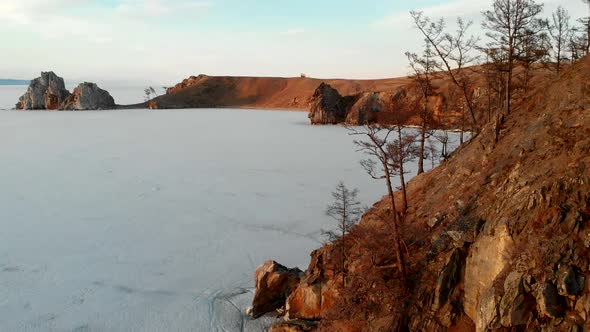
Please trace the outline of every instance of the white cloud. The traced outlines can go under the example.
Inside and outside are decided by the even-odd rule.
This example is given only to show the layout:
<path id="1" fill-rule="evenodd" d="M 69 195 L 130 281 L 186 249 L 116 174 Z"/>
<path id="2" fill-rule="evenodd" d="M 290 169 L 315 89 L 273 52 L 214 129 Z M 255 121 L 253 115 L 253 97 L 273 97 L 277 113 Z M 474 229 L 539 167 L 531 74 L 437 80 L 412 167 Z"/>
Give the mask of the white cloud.
<path id="1" fill-rule="evenodd" d="M 299 35 L 304 33 L 307 31 L 303 28 L 290 28 L 283 32 L 283 34 L 288 35 Z"/>
<path id="2" fill-rule="evenodd" d="M 122 0 L 116 8 L 116 12 L 121 15 L 126 15 L 136 17 L 146 16 L 150 17 L 185 16 L 183 17 L 199 15 L 211 7 L 211 3 L 204 1 L 179 0 L 175 1 L 153 0 Z"/>
<path id="3" fill-rule="evenodd" d="M 491 2 L 488 0 L 458 0 L 446 4 L 442 4 L 434 6 L 422 8 L 416 8 L 417 11 L 421 11 L 427 16 L 434 18 L 444 17 L 448 22 L 452 22 L 456 20 L 456 18 L 461 17 L 467 20 L 472 20 L 477 21 L 481 16 L 482 8 L 488 8 Z M 373 25 L 377 27 L 392 28 L 402 28 L 404 29 L 413 25 L 409 12 L 397 12 L 373 22 Z"/>
<path id="4" fill-rule="evenodd" d="M 113 7 L 105 6 L 98 0 L 0 0 L 0 19 L 12 24 L 27 25 L 29 30 L 35 32 L 44 39 L 63 39 L 69 37 L 77 38 L 94 43 L 108 43 L 122 35 L 136 35 L 143 31 L 147 31 L 146 27 L 155 25 L 161 20 L 172 18 L 176 20 L 186 18 L 193 18 L 204 13 L 211 5 L 203 1 L 177 0 L 121 0 L 117 6 Z"/>
<path id="5" fill-rule="evenodd" d="M 44 17 L 50 17 L 62 10 L 81 1 L 65 0 L 46 1 L 42 0 L 3 0 L 0 4 L 0 18 L 12 21 L 19 24 L 31 24 Z"/>
<path id="6" fill-rule="evenodd" d="M 481 22 L 482 18 L 482 11 L 487 10 L 492 8 L 492 0 L 456 0 L 449 3 L 415 9 L 434 19 L 443 18 L 450 24 L 460 17 L 467 21 Z M 405 28 L 413 25 L 409 12 L 396 12 L 382 18 L 373 22 L 373 27 L 388 28 Z M 588 8 L 581 0 L 569 1 L 565 4 L 563 0 L 544 0 L 536 2 L 543 3 L 545 9 L 544 16 L 548 17 L 553 10 L 560 4 L 570 11 L 573 17 L 577 17 L 576 14 L 582 13 L 587 16 Z"/>

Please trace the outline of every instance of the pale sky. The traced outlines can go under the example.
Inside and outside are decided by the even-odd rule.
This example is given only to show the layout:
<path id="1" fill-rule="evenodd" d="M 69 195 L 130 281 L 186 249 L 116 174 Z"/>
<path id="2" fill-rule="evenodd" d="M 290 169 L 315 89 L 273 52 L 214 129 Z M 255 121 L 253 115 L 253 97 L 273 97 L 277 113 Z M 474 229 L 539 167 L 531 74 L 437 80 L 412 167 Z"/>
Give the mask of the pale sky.
<path id="1" fill-rule="evenodd" d="M 491 8 L 492 0 L 188 0 L 0 0 L 0 78 L 30 79 L 39 76 L 40 71 L 52 70 L 70 81 L 103 81 L 175 83 L 191 75 L 298 76 L 302 72 L 314 77 L 329 78 L 378 78 L 400 76 L 408 73 L 404 51 L 419 51 L 423 39 L 411 25 L 409 10 L 422 10 L 432 18 L 444 17 L 453 22 L 458 16 L 474 20 L 473 34 L 483 34 L 479 26 L 482 10 Z M 565 6 L 573 17 L 588 15 L 588 7 L 580 0 L 545 0 L 546 17 L 559 5 Z"/>

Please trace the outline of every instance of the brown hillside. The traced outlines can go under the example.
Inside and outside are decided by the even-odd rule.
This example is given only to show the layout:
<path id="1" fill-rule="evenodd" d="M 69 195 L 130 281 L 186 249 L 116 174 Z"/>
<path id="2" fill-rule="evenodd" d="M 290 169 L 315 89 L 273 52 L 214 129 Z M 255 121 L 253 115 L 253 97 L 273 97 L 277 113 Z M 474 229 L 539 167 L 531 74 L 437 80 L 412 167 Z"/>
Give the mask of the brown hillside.
<path id="1" fill-rule="evenodd" d="M 191 77 L 169 89 L 165 95 L 155 98 L 149 105 L 154 108 L 190 108 L 213 107 L 229 107 L 275 109 L 293 109 L 306 110 L 310 99 L 316 89 L 323 81 L 338 89 L 343 95 L 349 95 L 367 91 L 393 91 L 410 81 L 406 78 L 398 78 L 375 80 L 361 80 L 298 78 L 258 77 L 221 77 L 200 75 Z"/>
<path id="2" fill-rule="evenodd" d="M 342 287 L 338 254 L 330 244 L 313 253 L 312 263 L 298 288 L 287 301 L 287 312 L 291 318 L 322 318 L 319 329 L 323 331 L 564 331 L 590 331 L 590 108 L 590 58 L 586 58 L 550 84 L 538 85 L 535 92 L 517 103 L 515 110 L 501 125 L 499 140 L 495 144 L 495 128 L 493 123 L 486 125 L 478 136 L 455 152 L 450 159 L 440 167 L 413 179 L 409 184 L 409 208 L 401 229 L 409 257 L 411 289 L 401 287 L 391 243 L 388 203 L 384 200 L 377 202 L 345 240 L 349 254 L 346 286 Z"/>

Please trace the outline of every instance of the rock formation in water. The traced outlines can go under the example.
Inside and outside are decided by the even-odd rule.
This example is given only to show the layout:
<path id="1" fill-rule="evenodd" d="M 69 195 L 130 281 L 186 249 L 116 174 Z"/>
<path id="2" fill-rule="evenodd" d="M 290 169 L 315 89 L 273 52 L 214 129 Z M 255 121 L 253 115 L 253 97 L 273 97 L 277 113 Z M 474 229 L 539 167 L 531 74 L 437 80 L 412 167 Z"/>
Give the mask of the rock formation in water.
<path id="1" fill-rule="evenodd" d="M 42 72 L 41 76 L 31 81 L 26 93 L 18 99 L 20 100 L 16 105 L 16 109 L 29 110 L 54 110 L 59 109 L 60 106 L 70 94 L 66 88 L 63 78 L 59 77 L 54 72 Z"/>
<path id="2" fill-rule="evenodd" d="M 114 100 L 108 92 L 100 88 L 94 83 L 90 83 L 86 82 L 79 85 L 72 94 L 65 88 L 64 79 L 51 72 L 42 72 L 40 77 L 32 80 L 25 94 L 19 98 L 19 102 L 16 105 L 16 109 L 23 110 L 92 110 L 111 109 L 116 107 Z"/>
<path id="3" fill-rule="evenodd" d="M 339 251 L 329 244 L 314 252 L 307 271 L 285 302 L 286 319 L 297 319 L 297 324 L 287 322 L 277 325 L 276 331 L 304 331 L 301 321 L 312 320 L 321 331 L 590 331 L 590 82 L 590 56 L 562 73 L 558 79 L 536 87 L 536 91 L 515 102 L 515 111 L 485 125 L 477 136 L 460 148 L 440 167 L 412 179 L 407 186 L 409 206 L 400 225 L 408 269 L 408 286 L 402 284 L 391 241 L 390 210 L 387 200 L 378 201 L 363 217 L 361 221 L 344 239 L 348 254 L 345 272 L 341 270 Z M 313 329 L 313 325 L 305 325 L 305 329 Z"/>
<path id="4" fill-rule="evenodd" d="M 308 116 L 310 119 L 312 124 L 335 124 L 344 122 L 350 107 L 355 98 L 351 96 L 345 97 L 341 96 L 339 92 L 328 84 L 322 82 L 319 87 L 315 90 L 310 103 L 310 111 Z"/>
<path id="5" fill-rule="evenodd" d="M 310 102 L 309 118 L 312 124 L 344 124 L 354 126 L 374 123 L 389 124 L 418 124 L 418 119 L 413 119 L 417 112 L 420 95 L 416 86 L 410 84 L 388 92 L 363 92 L 343 97 L 336 89 L 323 82 L 316 90 Z M 439 113 L 444 101 L 441 95 L 431 96 L 431 103 L 436 104 L 432 108 L 432 112 Z M 452 123 L 448 121 L 447 125 Z"/>
<path id="6" fill-rule="evenodd" d="M 60 109 L 67 110 L 95 110 L 112 109 L 116 106 L 113 98 L 109 93 L 109 92 L 100 88 L 94 83 L 85 82 L 76 87 L 71 95 L 61 104 Z"/>

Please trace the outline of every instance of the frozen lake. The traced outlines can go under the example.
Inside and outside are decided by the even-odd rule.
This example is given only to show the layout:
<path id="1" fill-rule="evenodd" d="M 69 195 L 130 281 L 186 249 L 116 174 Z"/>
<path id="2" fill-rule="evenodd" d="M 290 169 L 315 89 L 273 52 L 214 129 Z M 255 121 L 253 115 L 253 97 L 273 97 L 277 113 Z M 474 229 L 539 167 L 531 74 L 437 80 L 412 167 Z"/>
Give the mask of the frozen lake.
<path id="1" fill-rule="evenodd" d="M 324 213 L 332 189 L 341 179 L 350 187 L 359 187 L 362 202 L 371 205 L 385 193 L 384 185 L 369 178 L 357 163 L 363 156 L 357 153 L 345 129 L 334 126 L 321 127 L 308 125 L 306 112 L 219 110 L 141 110 L 85 112 L 0 111 L 0 331 L 261 331 L 264 322 L 250 320 L 241 314 L 251 302 L 255 267 L 268 259 L 305 269 L 309 261 L 309 252 L 320 245 L 322 228 L 331 228 L 332 222 Z M 8 95 L 6 88 L 0 88 L 0 97 Z M 1 99 L 4 104 L 15 103 Z"/>

